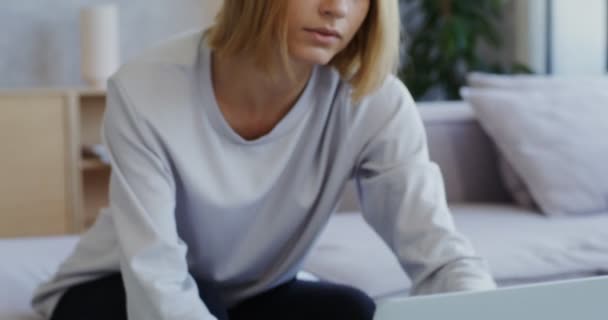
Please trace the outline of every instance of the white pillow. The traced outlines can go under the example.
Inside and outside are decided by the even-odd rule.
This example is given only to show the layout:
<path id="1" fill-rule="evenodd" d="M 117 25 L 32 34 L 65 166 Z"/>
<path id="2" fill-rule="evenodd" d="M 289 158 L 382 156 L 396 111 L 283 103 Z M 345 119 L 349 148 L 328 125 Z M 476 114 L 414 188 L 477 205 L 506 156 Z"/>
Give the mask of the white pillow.
<path id="1" fill-rule="evenodd" d="M 463 88 L 462 93 L 472 106 L 481 125 L 497 145 L 500 151 L 519 174 L 529 188 L 535 201 L 545 214 L 556 216 L 603 213 L 608 211 L 608 88 L 597 89 L 589 88 L 573 89 L 558 91 L 541 90 L 531 91 Z"/>
<path id="2" fill-rule="evenodd" d="M 501 75 L 476 72 L 468 73 L 467 82 L 470 87 L 477 88 L 511 89 L 514 90 L 530 90 L 534 91 L 543 90 L 553 91 L 560 90 L 570 90 L 582 87 L 585 88 L 604 89 L 608 88 L 608 76 L 564 76 L 542 75 Z M 512 165 L 506 160 L 502 154 L 498 154 L 499 171 L 507 189 L 516 203 L 523 207 L 536 210 L 537 206 L 525 182 L 514 169 Z"/>
<path id="3" fill-rule="evenodd" d="M 525 182 L 501 153 L 499 152 L 497 159 L 499 172 L 507 189 L 515 203 L 524 208 L 537 210 L 538 207 L 531 194 Z"/>
<path id="4" fill-rule="evenodd" d="M 526 90 L 557 90 L 575 88 L 608 88 L 608 76 L 601 75 L 595 76 L 567 76 L 545 75 L 501 75 L 476 72 L 472 72 L 467 75 L 467 83 L 469 87 L 478 88 L 486 88 Z"/>

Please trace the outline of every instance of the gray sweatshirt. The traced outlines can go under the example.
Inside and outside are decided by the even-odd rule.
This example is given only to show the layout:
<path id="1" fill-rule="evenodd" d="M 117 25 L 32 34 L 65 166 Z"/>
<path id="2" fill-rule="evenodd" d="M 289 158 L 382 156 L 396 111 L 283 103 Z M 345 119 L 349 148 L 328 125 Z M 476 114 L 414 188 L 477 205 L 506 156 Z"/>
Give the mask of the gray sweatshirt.
<path id="1" fill-rule="evenodd" d="M 210 53 L 201 32 L 177 37 L 149 51 L 121 68 L 109 81 L 102 136 L 111 156 L 110 205 L 101 211 L 96 223 L 82 236 L 75 250 L 48 282 L 39 287 L 33 299 L 33 308 L 48 318 L 61 295 L 68 287 L 115 272 L 121 271 L 125 283 L 129 320 L 209 320 L 214 318 L 199 297 L 195 279 L 215 284 L 225 304 L 229 306 L 289 280 L 296 275 L 307 253 L 336 208 L 345 185 L 351 178 L 356 181 L 364 217 L 391 248 L 412 280 L 414 294 L 495 288 L 483 259 L 478 257 L 467 240 L 455 230 L 447 204 L 440 169 L 429 160 L 424 129 L 414 102 L 404 85 L 391 75 L 377 91 L 356 103 L 351 100 L 351 87 L 329 66 L 316 66 L 302 94 L 291 110 L 269 134 L 255 140 L 244 140 L 225 121 L 215 99 L 210 70 Z"/>

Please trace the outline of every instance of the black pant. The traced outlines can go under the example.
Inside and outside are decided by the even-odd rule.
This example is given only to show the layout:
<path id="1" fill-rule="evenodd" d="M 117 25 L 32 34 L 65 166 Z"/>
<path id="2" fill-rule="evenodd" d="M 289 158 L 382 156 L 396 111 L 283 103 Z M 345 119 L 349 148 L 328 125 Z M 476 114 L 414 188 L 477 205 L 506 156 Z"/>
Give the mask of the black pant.
<path id="1" fill-rule="evenodd" d="M 225 309 L 215 291 L 208 286 L 198 283 L 200 297 L 213 315 L 220 320 L 251 320 L 258 319 L 271 320 L 275 319 L 286 320 L 312 319 L 319 320 L 327 319 L 372 320 L 375 309 L 375 304 L 371 298 L 357 289 L 341 285 L 319 282 L 300 281 L 295 279 L 280 286 L 246 300 L 231 308 Z M 125 290 L 121 275 L 116 274 L 75 286 L 67 290 L 60 300 L 50 320 L 77 320 L 81 319 L 92 320 L 102 319 L 127 320 Z"/>

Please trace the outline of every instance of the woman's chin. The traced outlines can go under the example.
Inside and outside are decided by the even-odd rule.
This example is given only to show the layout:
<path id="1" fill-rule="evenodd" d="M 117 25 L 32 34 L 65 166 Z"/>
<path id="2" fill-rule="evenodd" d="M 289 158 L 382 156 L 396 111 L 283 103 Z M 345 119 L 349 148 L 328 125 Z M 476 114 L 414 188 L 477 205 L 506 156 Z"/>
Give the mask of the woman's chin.
<path id="1" fill-rule="evenodd" d="M 294 60 L 304 64 L 315 65 L 327 65 L 331 61 L 335 54 L 326 49 L 320 48 L 312 48 L 307 50 L 303 50 L 300 52 L 296 52 L 292 54 L 293 61 Z"/>

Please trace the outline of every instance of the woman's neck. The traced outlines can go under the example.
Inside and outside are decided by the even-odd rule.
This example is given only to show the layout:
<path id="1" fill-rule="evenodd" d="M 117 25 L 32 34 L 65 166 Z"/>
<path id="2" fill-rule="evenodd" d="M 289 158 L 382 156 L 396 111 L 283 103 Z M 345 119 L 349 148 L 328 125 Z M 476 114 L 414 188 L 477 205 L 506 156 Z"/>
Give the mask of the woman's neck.
<path id="1" fill-rule="evenodd" d="M 304 89 L 312 71 L 312 65 L 294 65 L 295 78 L 290 78 L 286 71 L 271 77 L 256 66 L 253 59 L 245 57 L 220 57 L 214 54 L 212 58 L 212 76 L 215 93 L 219 106 L 226 120 L 236 132 L 247 139 L 259 137 L 269 132 L 291 109 Z"/>
<path id="2" fill-rule="evenodd" d="M 298 66 L 293 70 L 295 75 L 293 79 L 288 76 L 287 72 L 282 72 L 272 78 L 255 65 L 254 61 L 250 58 L 228 57 L 220 57 L 213 54 L 212 63 L 212 77 L 216 93 L 231 106 L 242 108 L 244 112 L 264 113 L 283 108 L 298 97 L 306 85 L 313 66 Z"/>

